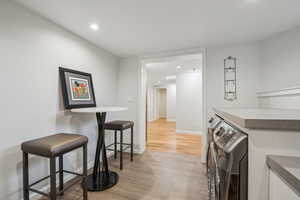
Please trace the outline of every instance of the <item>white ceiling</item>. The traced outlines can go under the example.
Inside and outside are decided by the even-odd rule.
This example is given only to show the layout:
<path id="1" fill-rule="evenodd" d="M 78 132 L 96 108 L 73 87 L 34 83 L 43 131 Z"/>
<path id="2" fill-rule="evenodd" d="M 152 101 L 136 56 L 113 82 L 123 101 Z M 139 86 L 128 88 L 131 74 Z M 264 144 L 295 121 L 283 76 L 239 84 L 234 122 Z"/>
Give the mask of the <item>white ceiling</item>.
<path id="1" fill-rule="evenodd" d="M 147 81 L 148 85 L 161 86 L 171 83 L 177 82 L 176 81 L 176 79 L 167 80 L 166 77 L 172 76 L 176 76 L 181 73 L 193 72 L 195 71 L 200 72 L 198 71 L 202 69 L 202 55 L 200 54 L 197 54 L 193 55 L 188 55 L 184 56 L 170 57 L 167 59 L 165 59 L 160 62 L 150 63 L 146 64 L 147 76 Z M 182 68 L 178 69 L 177 70 L 177 66 L 179 66 Z"/>
<path id="2" fill-rule="evenodd" d="M 101 47 L 106 49 L 117 55 L 124 57 L 131 55 L 139 55 L 179 49 L 183 49 L 242 42 L 262 39 L 275 33 L 284 31 L 292 28 L 300 24 L 300 0 L 87 0 L 15 0 L 45 17 Z M 90 23 L 95 23 L 99 24 L 99 32 L 93 32 L 89 27 Z"/>

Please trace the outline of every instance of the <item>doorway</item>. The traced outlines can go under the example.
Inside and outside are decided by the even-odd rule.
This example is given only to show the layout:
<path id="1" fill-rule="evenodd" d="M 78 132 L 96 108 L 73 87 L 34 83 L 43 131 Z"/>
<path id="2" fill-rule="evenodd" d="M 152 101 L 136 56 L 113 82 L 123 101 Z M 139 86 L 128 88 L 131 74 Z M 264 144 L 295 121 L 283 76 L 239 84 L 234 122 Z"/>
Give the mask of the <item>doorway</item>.
<path id="1" fill-rule="evenodd" d="M 158 99 L 157 103 L 158 103 L 159 114 L 159 118 L 162 119 L 166 119 L 167 107 L 166 109 L 167 105 L 167 101 L 166 97 L 167 95 L 166 93 L 167 89 L 165 88 L 159 88 L 157 93 L 158 95 Z"/>
<path id="2" fill-rule="evenodd" d="M 203 86 L 203 58 L 202 54 L 195 54 L 191 55 L 184 55 L 165 58 L 151 62 L 145 63 L 145 67 L 147 84 L 147 123 L 147 145 L 146 143 L 147 150 L 153 151 L 170 152 L 200 156 L 204 146 L 205 136 L 203 137 L 205 128 L 203 127 L 205 112 L 203 102 L 203 95 L 204 91 Z"/>

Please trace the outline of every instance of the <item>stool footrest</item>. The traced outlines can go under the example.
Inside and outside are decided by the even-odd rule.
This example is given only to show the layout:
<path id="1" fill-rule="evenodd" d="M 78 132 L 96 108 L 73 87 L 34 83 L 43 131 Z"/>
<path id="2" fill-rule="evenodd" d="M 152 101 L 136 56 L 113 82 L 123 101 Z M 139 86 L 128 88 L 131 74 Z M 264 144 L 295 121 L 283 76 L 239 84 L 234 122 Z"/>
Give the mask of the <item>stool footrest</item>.
<path id="1" fill-rule="evenodd" d="M 62 195 L 63 193 L 69 189 L 74 185 L 78 183 L 80 180 L 81 179 L 79 179 L 75 181 L 70 184 L 67 185 L 63 190 L 58 192 L 58 195 Z"/>
<path id="2" fill-rule="evenodd" d="M 116 145 L 113 143 L 108 145 L 107 144 L 106 148 L 110 147 L 114 145 Z M 126 145 L 130 146 L 132 144 L 126 143 L 122 143 L 124 145 Z M 120 145 L 121 143 L 115 143 L 118 144 Z"/>
<path id="3" fill-rule="evenodd" d="M 123 148 L 123 151 L 129 149 L 130 147 L 131 146 L 126 146 L 128 147 Z M 106 148 L 106 150 L 110 151 L 114 151 L 114 149 Z M 120 152 L 120 150 L 116 150 L 119 152 Z"/>
<path id="4" fill-rule="evenodd" d="M 49 197 L 51 196 L 47 193 L 42 192 L 38 190 L 31 188 L 28 189 L 28 190 L 35 193 L 39 194 L 43 196 Z"/>
<path id="5" fill-rule="evenodd" d="M 81 174 L 74 172 L 66 170 L 63 170 L 63 172 L 70 174 L 72 174 L 78 176 L 83 176 L 83 174 Z"/>
<path id="6" fill-rule="evenodd" d="M 30 184 L 28 190 L 30 190 L 32 192 L 37 193 L 44 196 L 50 197 L 50 194 L 43 192 L 40 191 L 33 188 L 32 187 L 37 184 L 51 177 L 50 176 L 50 175 L 47 176 L 42 178 L 37 181 L 33 182 L 35 183 Z M 58 192 L 58 195 L 60 195 L 64 193 L 64 191 L 65 191 L 71 187 L 71 186 L 75 185 L 78 181 L 73 181 L 75 182 L 69 185 L 61 191 Z M 74 172 L 66 170 L 63 170 L 64 173 L 72 174 L 78 176 L 83 177 L 83 174 L 81 174 Z M 56 171 L 56 174 L 60 173 L 58 172 L 60 171 Z"/>
<path id="7" fill-rule="evenodd" d="M 49 176 L 51 175 L 49 175 L 45 177 L 40 179 L 33 183 L 28 186 L 31 187 L 51 177 Z M 58 171 L 56 171 L 56 174 L 60 172 Z"/>

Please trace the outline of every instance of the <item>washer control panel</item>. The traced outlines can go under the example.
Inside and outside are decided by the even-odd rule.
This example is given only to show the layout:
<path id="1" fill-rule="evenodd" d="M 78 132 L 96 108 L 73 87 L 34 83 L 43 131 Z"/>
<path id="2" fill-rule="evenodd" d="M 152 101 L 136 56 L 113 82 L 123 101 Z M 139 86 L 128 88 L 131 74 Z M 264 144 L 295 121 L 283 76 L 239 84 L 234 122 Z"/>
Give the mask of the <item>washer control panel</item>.
<path id="1" fill-rule="evenodd" d="M 219 148 L 228 153 L 232 152 L 244 139 L 247 139 L 247 136 L 238 130 L 234 128 L 225 122 L 223 120 L 219 126 L 214 132 L 213 137 L 213 139 L 215 143 Z"/>

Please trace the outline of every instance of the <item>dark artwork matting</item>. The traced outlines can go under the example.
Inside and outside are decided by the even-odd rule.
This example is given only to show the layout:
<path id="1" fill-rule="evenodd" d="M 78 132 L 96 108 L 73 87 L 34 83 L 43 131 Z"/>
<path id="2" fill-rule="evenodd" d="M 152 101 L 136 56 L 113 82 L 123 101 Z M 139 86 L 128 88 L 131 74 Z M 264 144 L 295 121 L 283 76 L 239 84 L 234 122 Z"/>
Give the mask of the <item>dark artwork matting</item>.
<path id="1" fill-rule="evenodd" d="M 78 71 L 61 67 L 59 67 L 60 78 L 63 98 L 65 109 L 82 108 L 92 107 L 96 107 L 96 103 L 93 85 L 92 79 L 92 75 L 88 73 Z"/>

